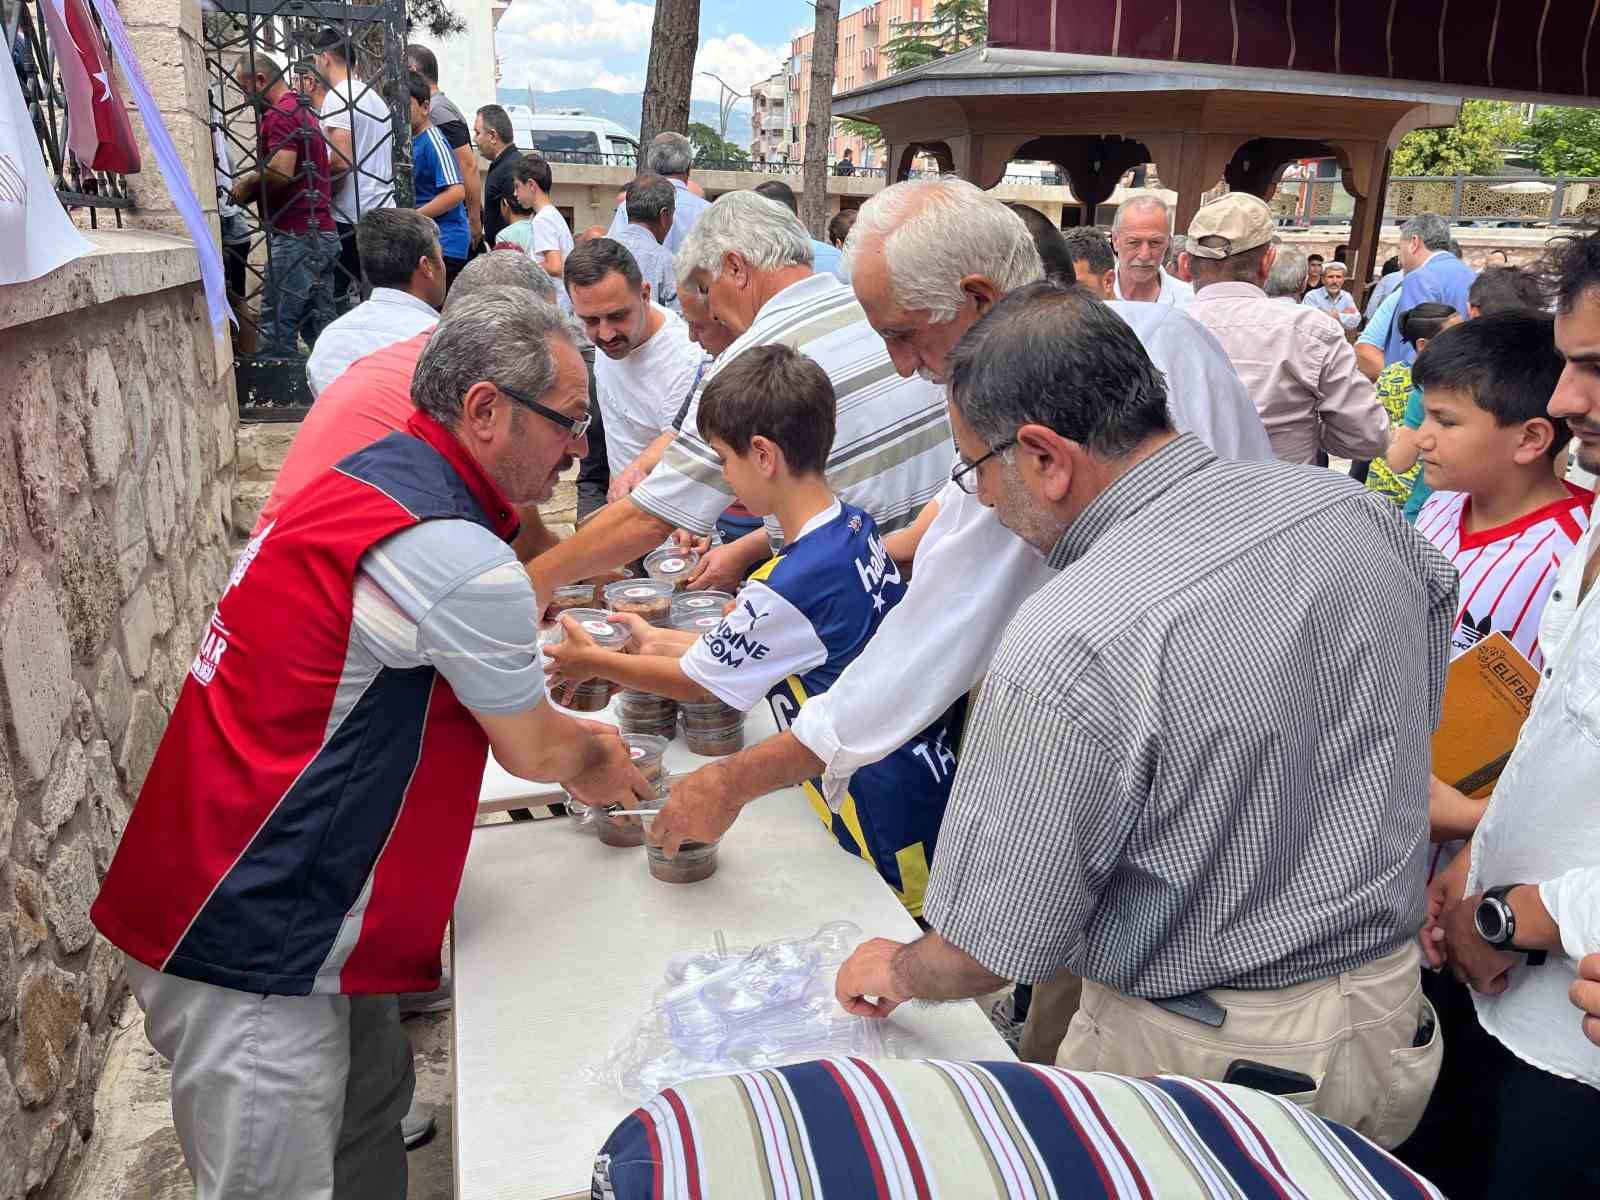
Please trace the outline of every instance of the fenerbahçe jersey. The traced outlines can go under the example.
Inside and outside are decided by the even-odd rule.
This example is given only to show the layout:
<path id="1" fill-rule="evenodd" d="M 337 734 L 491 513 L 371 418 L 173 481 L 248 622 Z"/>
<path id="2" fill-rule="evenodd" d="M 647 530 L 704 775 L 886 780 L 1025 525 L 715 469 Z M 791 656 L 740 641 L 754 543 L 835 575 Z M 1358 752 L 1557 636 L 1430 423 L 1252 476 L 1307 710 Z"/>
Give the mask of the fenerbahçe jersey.
<path id="1" fill-rule="evenodd" d="M 733 610 L 680 659 L 686 676 L 731 706 L 746 712 L 766 696 L 782 730 L 809 699 L 828 690 L 875 633 L 884 615 L 904 595 L 906 584 L 884 547 L 872 518 L 861 509 L 837 503 L 811 521 L 739 591 Z M 942 718 L 884 759 L 856 771 L 838 811 L 830 811 L 817 779 L 804 784 L 807 795 L 842 847 L 872 863 L 913 915 L 920 915 L 928 873 L 956 767 L 947 725 Z"/>

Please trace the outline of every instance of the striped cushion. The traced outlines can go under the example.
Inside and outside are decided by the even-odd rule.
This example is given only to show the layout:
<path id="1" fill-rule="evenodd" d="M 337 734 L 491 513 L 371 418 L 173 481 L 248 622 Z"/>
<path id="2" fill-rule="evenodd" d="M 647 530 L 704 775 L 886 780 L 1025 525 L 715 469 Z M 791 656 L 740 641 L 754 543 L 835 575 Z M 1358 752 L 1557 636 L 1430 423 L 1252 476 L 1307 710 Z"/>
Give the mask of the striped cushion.
<path id="1" fill-rule="evenodd" d="M 1241 1087 L 1169 1076 L 1141 1079 L 1013 1063 L 922 1062 L 834 1058 L 763 1071 L 700 1079 L 661 1092 L 615 1128 L 596 1161 L 593 1196 L 600 1200 L 793 1197 L 797 1200 L 943 1197 L 955 1200 L 1103 1197 L 1195 1197 L 1327 1200 L 1434 1197 L 1440 1192 L 1375 1145 L 1343 1126 L 1317 1118 L 1285 1100 Z"/>

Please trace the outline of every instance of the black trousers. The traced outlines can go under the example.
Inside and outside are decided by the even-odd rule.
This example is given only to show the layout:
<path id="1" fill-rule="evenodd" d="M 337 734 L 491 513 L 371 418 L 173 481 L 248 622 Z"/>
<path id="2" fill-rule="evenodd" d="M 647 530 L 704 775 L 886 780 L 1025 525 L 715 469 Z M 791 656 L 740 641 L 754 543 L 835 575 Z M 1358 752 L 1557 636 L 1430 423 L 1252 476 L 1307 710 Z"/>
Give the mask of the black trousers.
<path id="1" fill-rule="evenodd" d="M 1593 1200 L 1600 1195 L 1600 1089 L 1539 1070 L 1520 1059 L 1480 1026 L 1468 989 L 1446 973 L 1424 972 L 1424 989 L 1437 1010 L 1444 1039 L 1444 1057 L 1438 1082 L 1418 1130 L 1395 1152 L 1401 1160 L 1435 1184 L 1449 1200 L 1528 1198 L 1532 1200 Z M 1574 1023 L 1580 1018 L 1575 1008 L 1569 1016 Z"/>
<path id="2" fill-rule="evenodd" d="M 336 306 L 341 313 L 361 302 L 362 286 L 363 282 L 355 229 L 354 225 L 336 224 L 336 231 L 340 240 L 340 252 L 334 280 Z"/>
<path id="3" fill-rule="evenodd" d="M 590 426 L 587 433 L 588 453 L 581 459 L 576 485 L 576 517 L 581 520 L 606 504 L 611 474 L 611 465 L 607 457 L 602 411 L 597 397 L 594 370 L 595 348 L 587 345 L 582 352 L 588 371 Z M 616 464 L 619 470 L 625 468 L 628 464 Z"/>
<path id="4" fill-rule="evenodd" d="M 443 260 L 446 271 L 446 288 L 447 292 L 467 262 L 467 258 L 457 258 L 445 256 Z"/>

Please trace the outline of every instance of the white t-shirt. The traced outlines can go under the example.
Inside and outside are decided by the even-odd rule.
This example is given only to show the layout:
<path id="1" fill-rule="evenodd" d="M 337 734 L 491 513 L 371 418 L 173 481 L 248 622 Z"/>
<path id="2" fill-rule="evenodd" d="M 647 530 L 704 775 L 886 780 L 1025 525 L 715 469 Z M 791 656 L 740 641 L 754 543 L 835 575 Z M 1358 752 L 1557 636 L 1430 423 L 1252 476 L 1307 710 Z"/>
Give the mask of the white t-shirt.
<path id="1" fill-rule="evenodd" d="M 660 330 L 622 359 L 612 359 L 597 350 L 595 361 L 596 390 L 603 416 L 607 455 L 612 474 L 620 474 L 651 442 L 668 429 L 693 385 L 703 351 L 689 340 L 687 323 L 669 311 L 652 303 L 652 309 L 666 319 Z"/>
<path id="2" fill-rule="evenodd" d="M 547 251 L 554 250 L 560 253 L 564 265 L 566 258 L 570 256 L 574 247 L 574 239 L 566 222 L 555 205 L 551 204 L 536 212 L 529 222 L 528 244 L 530 257 L 543 267 L 543 256 Z M 572 316 L 571 302 L 563 282 L 556 280 L 559 305 L 564 313 Z"/>
<path id="3" fill-rule="evenodd" d="M 353 166 L 340 180 L 333 198 L 334 219 L 341 224 L 354 225 L 363 213 L 379 208 L 394 206 L 393 185 L 393 153 L 394 127 L 390 112 L 377 89 L 365 81 L 350 77 L 330 87 L 318 112 L 325 131 L 342 128 L 351 132 Z M 330 166 L 336 165 L 336 157 L 330 144 Z"/>

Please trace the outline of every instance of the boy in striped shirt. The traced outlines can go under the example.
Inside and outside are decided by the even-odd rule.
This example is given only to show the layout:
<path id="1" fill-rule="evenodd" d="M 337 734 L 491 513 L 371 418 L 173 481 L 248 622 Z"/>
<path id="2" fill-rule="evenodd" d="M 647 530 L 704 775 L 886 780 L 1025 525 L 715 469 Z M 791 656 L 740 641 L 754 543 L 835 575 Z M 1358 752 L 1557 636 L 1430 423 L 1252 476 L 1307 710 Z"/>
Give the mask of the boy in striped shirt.
<path id="1" fill-rule="evenodd" d="M 1441 332 L 1416 359 L 1412 378 L 1422 392 L 1424 419 L 1416 434 L 1424 481 L 1435 490 L 1419 512 L 1415 528 L 1452 561 L 1459 573 L 1459 606 L 1452 632 L 1452 657 L 1458 656 L 1492 633 L 1501 633 L 1540 671 L 1544 664 L 1537 633 L 1541 614 L 1555 584 L 1558 566 L 1584 534 L 1595 494 L 1556 477 L 1555 464 L 1571 437 L 1565 421 L 1546 412 L 1564 363 L 1554 344 L 1553 320 L 1544 314 L 1507 312 L 1479 318 Z M 1448 844 L 1435 869 L 1447 864 L 1451 840 L 1470 837 L 1487 802 L 1466 797 L 1435 780 L 1430 803 L 1433 840 Z"/>

